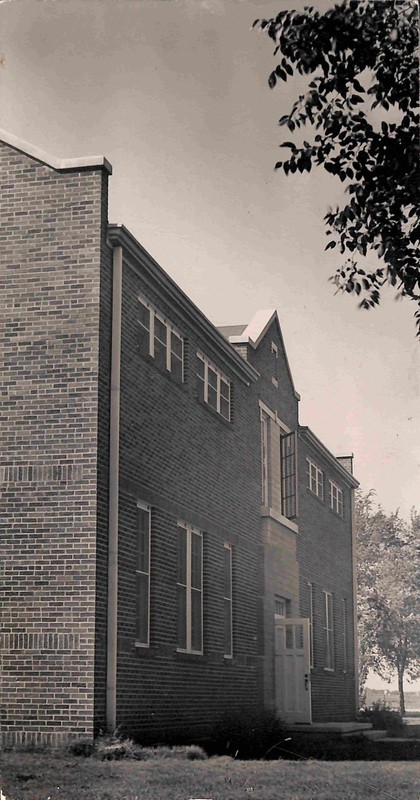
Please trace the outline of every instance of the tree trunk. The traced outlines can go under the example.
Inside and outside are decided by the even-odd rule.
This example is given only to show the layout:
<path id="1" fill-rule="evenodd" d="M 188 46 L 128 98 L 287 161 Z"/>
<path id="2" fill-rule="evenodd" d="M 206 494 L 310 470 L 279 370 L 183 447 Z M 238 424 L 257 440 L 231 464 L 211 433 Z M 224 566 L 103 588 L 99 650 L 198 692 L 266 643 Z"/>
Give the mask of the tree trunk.
<path id="1" fill-rule="evenodd" d="M 403 683 L 404 673 L 403 669 L 398 669 L 398 686 L 399 696 L 400 712 L 403 716 L 405 713 L 405 705 L 404 690 Z"/>

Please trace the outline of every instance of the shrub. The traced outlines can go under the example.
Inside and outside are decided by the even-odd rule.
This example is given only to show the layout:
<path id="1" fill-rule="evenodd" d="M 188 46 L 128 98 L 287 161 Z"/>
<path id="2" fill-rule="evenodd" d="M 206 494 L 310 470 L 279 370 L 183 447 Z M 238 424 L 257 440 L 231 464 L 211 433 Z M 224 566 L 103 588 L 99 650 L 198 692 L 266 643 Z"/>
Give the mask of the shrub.
<path id="1" fill-rule="evenodd" d="M 141 747 L 135 743 L 132 739 L 122 737 L 117 732 L 111 737 L 102 737 L 98 738 L 95 749 L 97 757 L 101 760 L 114 760 L 131 759 L 140 760 L 142 757 Z"/>
<path id="2" fill-rule="evenodd" d="M 286 735 L 283 725 L 276 715 L 274 711 L 268 710 L 253 711 L 247 708 L 240 711 L 227 713 L 221 716 L 215 725 L 206 748 L 211 755 L 226 755 L 242 759 L 272 759 L 279 757 L 275 747 L 281 744 Z"/>
<path id="3" fill-rule="evenodd" d="M 95 749 L 95 744 L 92 740 L 86 739 L 80 738 L 82 739 L 76 739 L 70 743 L 68 748 L 71 754 L 77 756 L 90 757 L 94 753 Z"/>
<path id="4" fill-rule="evenodd" d="M 362 709 L 359 713 L 358 718 L 360 722 L 368 722 L 372 724 L 373 729 L 384 730 L 395 733 L 401 732 L 404 726 L 403 719 L 399 711 L 392 709 L 384 703 L 379 702 L 375 702 L 370 707 Z"/>

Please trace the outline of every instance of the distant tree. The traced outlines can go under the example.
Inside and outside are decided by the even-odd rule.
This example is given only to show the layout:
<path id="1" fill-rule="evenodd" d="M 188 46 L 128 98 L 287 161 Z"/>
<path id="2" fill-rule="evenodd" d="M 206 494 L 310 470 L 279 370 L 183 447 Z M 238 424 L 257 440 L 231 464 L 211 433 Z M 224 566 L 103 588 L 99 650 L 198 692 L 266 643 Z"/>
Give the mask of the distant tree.
<path id="1" fill-rule="evenodd" d="M 360 307 L 369 308 L 379 303 L 381 287 L 388 282 L 394 286 L 399 294 L 411 298 L 418 306 L 415 316 L 420 336 L 420 278 L 419 255 L 420 230 L 419 87 L 418 43 L 419 39 L 418 0 L 346 0 L 323 14 L 311 6 L 298 10 L 283 10 L 274 18 L 254 21 L 275 43 L 274 53 L 279 62 L 268 78 L 270 88 L 297 72 L 311 77 L 307 93 L 297 98 L 290 112 L 280 118 L 279 125 L 288 127 L 295 140 L 281 143 L 291 151 L 284 161 L 277 162 L 276 168 L 282 167 L 285 174 L 310 171 L 313 164 L 319 165 L 345 183 L 349 199 L 344 207 L 326 213 L 327 235 L 333 236 L 325 249 L 339 247 L 341 254 L 349 253 L 349 257 L 332 278 L 339 290 L 360 295 Z M 355 255 L 365 256 L 372 249 L 382 261 L 376 270 L 367 272 L 358 266 Z M 302 140 L 297 130 L 308 124 L 318 131 L 312 143 Z"/>
<path id="2" fill-rule="evenodd" d="M 413 510 L 409 525 L 401 519 L 397 513 L 387 516 L 381 508 L 375 510 L 373 504 L 373 491 L 365 495 L 359 495 L 356 504 L 356 520 L 358 559 L 358 596 L 360 663 L 361 685 L 365 683 L 369 669 L 388 681 L 393 675 L 397 674 L 401 713 L 405 713 L 404 682 L 406 677 L 413 679 L 420 677 L 420 516 Z"/>

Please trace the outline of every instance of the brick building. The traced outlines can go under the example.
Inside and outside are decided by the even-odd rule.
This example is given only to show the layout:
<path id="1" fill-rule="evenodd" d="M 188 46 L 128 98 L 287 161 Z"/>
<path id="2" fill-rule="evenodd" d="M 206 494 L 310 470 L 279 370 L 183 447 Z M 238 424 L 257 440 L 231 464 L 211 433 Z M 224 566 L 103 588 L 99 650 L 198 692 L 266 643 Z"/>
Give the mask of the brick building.
<path id="1" fill-rule="evenodd" d="M 121 726 L 146 742 L 177 736 L 204 739 L 218 714 L 227 709 L 274 707 L 286 721 L 354 720 L 356 704 L 352 496 L 355 486 L 350 459 L 335 459 L 309 429 L 299 426 L 298 403 L 276 312 L 258 312 L 249 324 L 216 329 L 124 227 L 107 224 L 107 185 L 111 167 L 104 158 L 57 161 L 3 131 L 0 140 L 3 371 L 1 436 L 3 528 L 1 550 L 1 736 L 6 742 L 63 740 Z"/>

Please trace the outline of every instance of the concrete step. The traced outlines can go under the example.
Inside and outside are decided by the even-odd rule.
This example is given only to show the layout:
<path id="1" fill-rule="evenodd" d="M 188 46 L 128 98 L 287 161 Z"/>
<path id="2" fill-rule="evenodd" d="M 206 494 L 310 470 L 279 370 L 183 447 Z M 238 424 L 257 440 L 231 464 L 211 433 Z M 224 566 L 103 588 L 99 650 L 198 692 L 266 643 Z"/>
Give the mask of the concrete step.
<path id="1" fill-rule="evenodd" d="M 364 738 L 374 741 L 379 740 L 381 740 L 387 737 L 387 731 L 385 730 L 368 730 L 361 732 L 361 734 Z"/>

